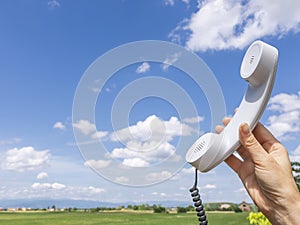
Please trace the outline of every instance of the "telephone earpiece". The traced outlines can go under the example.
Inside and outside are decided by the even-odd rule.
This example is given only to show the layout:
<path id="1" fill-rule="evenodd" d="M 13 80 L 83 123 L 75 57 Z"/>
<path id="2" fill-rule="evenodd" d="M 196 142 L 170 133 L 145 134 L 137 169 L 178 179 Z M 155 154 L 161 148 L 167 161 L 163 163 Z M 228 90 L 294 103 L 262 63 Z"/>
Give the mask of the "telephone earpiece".
<path id="1" fill-rule="evenodd" d="M 274 82 L 276 73 L 278 56 L 278 52 L 276 48 L 261 41 L 254 41 L 248 49 L 243 59 L 240 71 L 241 77 L 248 82 L 248 86 L 238 110 L 229 123 L 220 134 L 212 133 L 207 133 L 202 136 L 191 146 L 186 155 L 186 161 L 188 162 L 197 169 L 202 172 L 207 172 L 219 164 L 237 149 L 240 145 L 238 131 L 239 126 L 243 123 L 248 123 L 251 129 L 255 127 L 265 108 L 270 97 Z"/>

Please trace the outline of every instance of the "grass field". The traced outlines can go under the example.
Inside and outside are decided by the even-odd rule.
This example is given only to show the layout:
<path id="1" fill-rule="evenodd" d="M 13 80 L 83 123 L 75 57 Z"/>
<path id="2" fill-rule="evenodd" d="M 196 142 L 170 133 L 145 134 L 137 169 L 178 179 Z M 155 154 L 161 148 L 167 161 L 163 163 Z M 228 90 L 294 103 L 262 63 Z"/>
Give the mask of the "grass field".
<path id="1" fill-rule="evenodd" d="M 95 213 L 73 212 L 28 212 L 24 213 L 16 212 L 0 212 L 0 225 L 115 225 L 119 224 L 126 225 L 199 225 L 195 213 L 175 214 L 165 214 L 143 213 L 129 213 L 115 212 Z M 207 217 L 210 225 L 250 225 L 246 219 L 248 213 L 208 213 Z"/>

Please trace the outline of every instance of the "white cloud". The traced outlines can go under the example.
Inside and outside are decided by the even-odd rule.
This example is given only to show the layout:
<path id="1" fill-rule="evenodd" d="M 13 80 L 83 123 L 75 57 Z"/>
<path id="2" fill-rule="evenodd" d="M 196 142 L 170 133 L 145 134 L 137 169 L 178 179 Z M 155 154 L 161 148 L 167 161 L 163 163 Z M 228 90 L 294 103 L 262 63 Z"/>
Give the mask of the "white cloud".
<path id="1" fill-rule="evenodd" d="M 57 182 L 51 184 L 51 188 L 56 189 L 60 190 L 58 189 L 64 189 L 66 186 L 64 184 L 56 183 Z"/>
<path id="2" fill-rule="evenodd" d="M 106 192 L 105 189 L 101 188 L 93 187 L 94 186 L 89 186 L 88 189 L 91 194 L 100 194 Z"/>
<path id="3" fill-rule="evenodd" d="M 95 124 L 94 124 L 87 120 L 80 120 L 74 123 L 73 122 L 73 127 L 78 130 L 83 134 L 87 136 L 88 135 L 90 135 L 90 138 L 95 140 L 100 139 L 102 139 L 108 135 L 108 132 L 106 131 L 97 131 L 96 128 Z M 87 142 L 90 143 L 92 142 Z"/>
<path id="4" fill-rule="evenodd" d="M 48 1 L 48 3 L 47 3 L 49 8 L 52 9 L 56 8 L 61 6 L 59 2 L 60 1 L 54 0 L 50 0 L 52 1 Z"/>
<path id="5" fill-rule="evenodd" d="M 160 192 L 160 197 L 166 197 L 168 195 L 166 193 L 162 192 L 161 194 Z"/>
<path id="6" fill-rule="evenodd" d="M 204 117 L 198 116 L 196 117 L 184 118 L 182 121 L 186 123 L 192 123 L 190 124 L 195 123 L 199 123 L 204 121 Z"/>
<path id="7" fill-rule="evenodd" d="M 300 133 L 300 91 L 296 94 L 290 94 L 282 93 L 275 96 L 271 98 L 269 102 L 268 109 L 274 113 L 274 115 L 269 116 L 267 123 L 267 127 L 277 138 L 281 140 L 285 140 L 293 138 L 293 134 Z"/>
<path id="8" fill-rule="evenodd" d="M 191 0 L 180 0 L 187 5 L 189 5 L 190 1 Z"/>
<path id="9" fill-rule="evenodd" d="M 116 177 L 115 180 L 116 182 L 121 183 L 128 183 L 129 182 L 129 178 L 124 176 L 119 176 L 121 177 Z"/>
<path id="10" fill-rule="evenodd" d="M 195 168 L 193 167 L 189 167 L 191 168 L 184 168 L 182 169 L 182 173 L 189 174 L 195 174 Z"/>
<path id="11" fill-rule="evenodd" d="M 295 149 L 293 153 L 296 155 L 299 155 L 300 157 L 300 143 L 296 149 Z"/>
<path id="12" fill-rule="evenodd" d="M 48 178 L 48 174 L 45 172 L 41 172 L 37 175 L 37 179 L 39 179 L 39 180 Z"/>
<path id="13" fill-rule="evenodd" d="M 300 24 L 300 16 L 299 11 L 300 5 L 300 1 L 296 0 L 289 0 L 285 1 L 277 0 L 264 0 L 266 1 L 257 0 L 245 1 L 241 0 L 237 1 L 227 0 L 207 0 L 205 1 L 199 1 L 198 11 L 192 14 L 190 18 L 181 23 L 172 31 L 170 35 L 172 39 L 178 39 L 179 36 L 185 39 L 186 46 L 193 51 L 205 51 L 209 49 L 219 50 L 226 49 L 237 48 L 241 49 L 248 45 L 255 40 L 267 36 L 279 36 L 279 38 L 290 32 L 299 32 Z"/>
<path id="14" fill-rule="evenodd" d="M 206 184 L 206 185 L 201 188 L 203 189 L 216 189 L 216 185 L 210 184 Z"/>
<path id="15" fill-rule="evenodd" d="M 92 134 L 91 138 L 92 137 L 94 139 L 101 139 L 107 136 L 108 134 L 108 132 L 106 131 L 97 131 L 96 133 Z"/>
<path id="16" fill-rule="evenodd" d="M 97 170 L 102 169 L 107 167 L 111 164 L 111 160 L 87 160 L 84 164 L 85 166 L 93 168 Z"/>
<path id="17" fill-rule="evenodd" d="M 173 0 L 164 0 L 164 4 L 167 6 L 173 6 L 175 3 L 175 1 Z"/>
<path id="18" fill-rule="evenodd" d="M 10 149 L 6 152 L 4 161 L 1 166 L 2 166 L 2 169 L 8 170 L 12 170 L 16 171 L 21 172 L 28 170 L 32 170 L 42 168 L 48 165 L 50 156 L 50 154 L 48 150 L 38 151 L 33 148 L 34 147 L 28 146 L 30 147 L 24 147 L 19 149 L 17 148 Z"/>
<path id="19" fill-rule="evenodd" d="M 136 69 L 136 73 L 140 74 L 148 72 L 150 69 L 150 64 L 148 62 L 144 62 Z"/>
<path id="20" fill-rule="evenodd" d="M 179 59 L 181 55 L 181 53 L 179 52 L 177 53 L 175 53 L 170 56 L 164 60 L 162 65 L 162 69 L 165 71 L 172 65 L 179 60 Z"/>
<path id="21" fill-rule="evenodd" d="M 144 121 L 140 121 L 135 125 L 120 130 L 113 133 L 111 137 L 112 141 L 123 141 L 135 139 L 141 141 L 160 141 L 164 139 L 170 140 L 174 136 L 188 136 L 198 131 L 191 127 L 187 125 L 180 122 L 177 117 L 171 117 L 168 121 L 164 121 L 159 118 L 155 115 L 148 116 Z"/>
<path id="22" fill-rule="evenodd" d="M 125 158 L 123 161 L 123 165 L 125 165 L 131 167 L 147 167 L 149 166 L 149 162 L 141 158 L 137 158 L 137 157 L 135 158 Z"/>
<path id="23" fill-rule="evenodd" d="M 102 87 L 91 87 L 90 90 L 95 93 L 96 93 L 100 92 L 101 88 Z"/>
<path id="24" fill-rule="evenodd" d="M 12 139 L 0 140 L 0 146 L 7 145 L 11 145 L 16 144 L 22 141 L 22 139 L 20 138 L 10 138 Z"/>
<path id="25" fill-rule="evenodd" d="M 53 126 L 53 128 L 63 130 L 66 128 L 65 125 L 61 122 L 56 122 Z"/>
<path id="26" fill-rule="evenodd" d="M 172 173 L 168 171 L 162 171 L 160 172 L 156 172 L 150 173 L 146 175 L 146 179 L 150 181 L 164 180 L 168 179 L 172 177 Z"/>
<path id="27" fill-rule="evenodd" d="M 235 192 L 245 194 L 246 195 L 247 194 L 247 190 L 243 187 L 240 188 L 236 190 L 235 191 Z"/>
<path id="28" fill-rule="evenodd" d="M 77 122 L 73 123 L 73 127 L 77 129 L 82 133 L 85 135 L 87 135 L 96 130 L 96 129 L 95 125 L 87 120 L 80 120 Z"/>
<path id="29" fill-rule="evenodd" d="M 42 183 L 36 182 L 30 186 L 34 189 L 53 189 L 58 190 L 66 188 L 67 187 L 63 184 L 59 183 L 54 182 L 56 183 Z"/>
<path id="30" fill-rule="evenodd" d="M 115 148 L 112 152 L 108 154 L 111 158 L 121 160 L 124 165 L 134 167 L 147 167 L 154 163 L 162 161 L 166 159 L 170 161 L 178 161 L 182 158 L 178 154 L 177 156 L 175 146 L 171 142 L 174 137 L 189 136 L 198 132 L 199 131 L 179 121 L 175 116 L 166 121 L 162 120 L 155 115 L 151 115 L 143 121 L 140 121 L 135 125 L 114 132 L 111 136 L 111 141 L 119 141 L 126 145 L 122 148 Z"/>
<path id="31" fill-rule="evenodd" d="M 153 142 L 149 143 L 147 142 L 141 145 L 139 144 L 141 143 L 137 143 L 136 147 L 139 146 L 141 147 L 136 149 L 128 148 L 116 148 L 108 155 L 114 159 L 121 159 L 123 164 L 127 166 L 136 167 L 147 167 L 154 163 L 160 162 L 173 156 L 173 158 L 176 153 L 176 150 L 174 146 L 167 142 L 163 142 L 161 143 L 157 142 Z"/>
<path id="32" fill-rule="evenodd" d="M 58 182 L 36 182 L 27 185 L 19 186 L 12 186 L 8 187 L 0 186 L 0 194 L 5 194 L 6 198 L 15 199 L 25 198 L 28 199 L 66 199 L 89 200 L 94 200 L 103 201 L 103 198 L 106 198 L 106 201 L 109 201 L 113 198 L 110 196 L 105 196 L 106 189 L 100 187 L 96 187 L 91 185 L 83 186 L 78 186 L 66 185 L 62 183 Z"/>
<path id="33" fill-rule="evenodd" d="M 300 162 L 300 143 L 296 148 L 290 155 L 290 160 L 293 162 Z"/>
<path id="34" fill-rule="evenodd" d="M 282 112 L 286 112 L 291 111 L 300 110 L 300 90 L 297 94 L 293 94 L 281 93 L 274 96 L 270 99 L 268 109 L 270 110 Z"/>
<path id="35" fill-rule="evenodd" d="M 174 6 L 175 4 L 175 0 L 164 0 L 164 4 L 167 6 Z M 185 4 L 189 7 L 190 1 L 191 0 L 181 0 L 181 2 Z"/>

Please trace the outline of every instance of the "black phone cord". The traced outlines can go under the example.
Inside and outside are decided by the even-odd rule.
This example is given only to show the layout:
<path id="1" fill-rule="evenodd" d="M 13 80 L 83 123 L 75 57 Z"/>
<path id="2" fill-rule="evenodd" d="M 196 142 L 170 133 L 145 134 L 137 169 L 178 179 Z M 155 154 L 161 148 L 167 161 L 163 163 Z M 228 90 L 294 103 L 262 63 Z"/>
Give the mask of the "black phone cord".
<path id="1" fill-rule="evenodd" d="M 189 191 L 191 192 L 192 199 L 194 203 L 194 204 L 197 214 L 199 222 L 199 225 L 208 225 L 208 220 L 207 220 L 203 204 L 202 205 L 202 201 L 200 197 L 199 190 L 197 187 L 197 178 L 198 172 L 197 174 L 197 169 L 195 169 L 195 182 L 193 186 Z"/>

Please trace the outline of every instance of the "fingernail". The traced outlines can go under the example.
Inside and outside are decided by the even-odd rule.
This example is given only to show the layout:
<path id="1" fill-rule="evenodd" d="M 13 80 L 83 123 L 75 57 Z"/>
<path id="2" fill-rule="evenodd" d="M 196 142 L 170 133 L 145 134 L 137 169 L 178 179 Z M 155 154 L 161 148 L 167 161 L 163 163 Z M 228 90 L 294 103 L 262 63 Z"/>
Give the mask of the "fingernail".
<path id="1" fill-rule="evenodd" d="M 241 124 L 240 128 L 241 126 L 241 130 L 244 136 L 248 136 L 250 133 L 250 129 L 247 123 L 242 123 L 244 124 Z"/>

